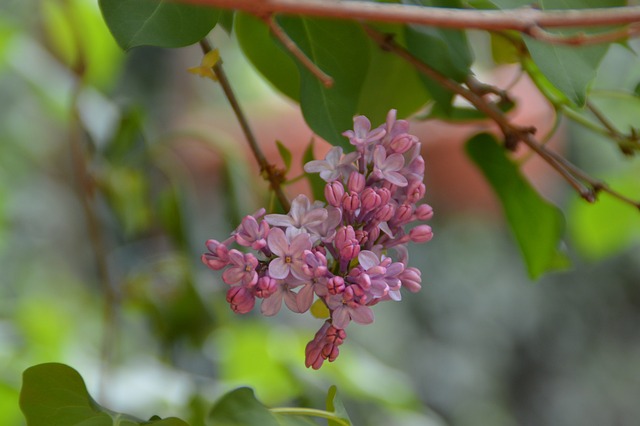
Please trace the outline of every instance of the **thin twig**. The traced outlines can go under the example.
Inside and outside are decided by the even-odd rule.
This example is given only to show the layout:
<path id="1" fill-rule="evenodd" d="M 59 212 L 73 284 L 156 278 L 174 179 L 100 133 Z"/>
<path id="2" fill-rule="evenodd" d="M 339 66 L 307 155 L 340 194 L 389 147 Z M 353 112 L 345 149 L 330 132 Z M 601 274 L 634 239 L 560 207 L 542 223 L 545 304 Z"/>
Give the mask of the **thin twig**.
<path id="1" fill-rule="evenodd" d="M 560 155 L 548 149 L 534 138 L 535 128 L 529 127 L 524 127 L 513 124 L 497 106 L 483 97 L 487 90 L 484 84 L 471 83 L 469 89 L 441 74 L 414 56 L 391 38 L 369 27 L 364 26 L 366 33 L 384 50 L 390 51 L 408 61 L 419 71 L 431 78 L 450 91 L 465 98 L 480 111 L 484 113 L 499 126 L 505 137 L 505 147 L 513 149 L 518 141 L 522 141 L 562 176 L 579 195 L 588 202 L 594 202 L 598 192 L 606 192 L 622 201 L 640 209 L 640 203 L 633 200 L 608 187 L 605 183 L 591 177 Z"/>
<path id="2" fill-rule="evenodd" d="M 84 145 L 86 141 L 86 133 L 79 115 L 78 106 L 78 98 L 83 87 L 82 78 L 80 74 L 72 95 L 72 114 L 70 122 L 70 129 L 69 140 L 73 169 L 78 188 L 78 195 L 87 224 L 86 224 L 95 264 L 97 277 L 101 289 L 104 296 L 103 317 L 103 328 L 101 342 L 101 368 L 99 392 L 103 397 L 107 386 L 106 379 L 111 360 L 116 338 L 116 314 L 118 298 L 112 285 L 107 261 L 106 246 L 101 223 L 95 208 L 94 191 L 94 183 L 87 167 L 87 157 Z"/>
<path id="3" fill-rule="evenodd" d="M 307 56 L 298 46 L 286 33 L 276 21 L 274 16 L 272 15 L 263 19 L 276 37 L 293 56 L 326 87 L 331 88 L 334 82 L 332 77 L 327 74 L 322 70 L 311 60 Z"/>
<path id="4" fill-rule="evenodd" d="M 552 33 L 539 26 L 534 26 L 524 33 L 537 40 L 551 44 L 575 46 L 581 46 L 606 43 L 614 42 L 618 40 L 626 39 L 636 37 L 640 34 L 640 26 L 633 24 L 624 28 L 595 34 L 588 34 L 584 32 L 568 35 Z"/>
<path id="5" fill-rule="evenodd" d="M 290 208 L 290 203 L 282 189 L 282 184 L 284 180 L 283 173 L 274 166 L 268 162 L 259 146 L 246 117 L 241 108 L 221 64 L 221 61 L 217 61 L 213 68 L 215 74 L 233 110 L 245 136 L 252 152 L 259 165 L 261 174 L 268 180 L 282 207 L 287 212 Z M 199 42 L 204 55 L 213 50 L 206 37 Z"/>
<path id="6" fill-rule="evenodd" d="M 406 4 L 366 1 L 343 0 L 339 1 L 319 0 L 179 0 L 185 2 L 212 6 L 220 8 L 240 10 L 258 16 L 268 16 L 276 14 L 284 14 L 367 21 L 426 25 L 450 28 L 488 30 L 492 31 L 505 30 L 513 30 L 528 34 L 533 28 L 567 28 L 622 25 L 640 22 L 640 6 L 583 9 L 543 10 L 527 7 L 504 10 L 477 10 L 430 7 Z"/>

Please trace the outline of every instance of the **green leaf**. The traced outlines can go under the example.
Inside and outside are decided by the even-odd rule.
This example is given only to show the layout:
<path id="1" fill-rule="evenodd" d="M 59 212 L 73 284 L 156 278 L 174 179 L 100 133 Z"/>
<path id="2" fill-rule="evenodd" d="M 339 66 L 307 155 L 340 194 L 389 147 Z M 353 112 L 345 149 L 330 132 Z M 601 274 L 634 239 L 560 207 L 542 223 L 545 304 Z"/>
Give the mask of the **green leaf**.
<path id="1" fill-rule="evenodd" d="M 532 58 L 540 70 L 554 86 L 562 92 L 574 103 L 579 106 L 583 106 L 586 101 L 587 92 L 589 85 L 596 76 L 599 64 L 609 48 L 609 44 L 601 44 L 582 46 L 567 46 L 538 41 L 529 37 L 523 37 Z M 565 9 L 569 10 L 585 8 L 612 7 L 623 6 L 627 3 L 623 0 L 541 0 L 542 9 Z M 555 34 L 564 35 L 575 33 L 576 29 L 554 32 Z M 606 29 L 599 28 L 598 31 L 606 31 Z M 579 31 L 588 32 L 585 28 Z"/>
<path id="2" fill-rule="evenodd" d="M 391 108 L 396 109 L 399 118 L 406 117 L 414 113 L 426 104 L 431 98 L 425 87 L 420 75 L 412 65 L 395 54 L 383 50 L 371 42 L 371 56 L 368 72 L 364 79 L 358 104 L 358 113 L 367 116 L 374 125 L 385 122 L 387 113 Z M 387 34 L 393 34 L 394 40 L 399 43 L 404 44 L 404 27 L 397 25 L 393 26 L 389 25 L 382 26 L 378 25 L 379 30 Z"/>
<path id="3" fill-rule="evenodd" d="M 602 192 L 595 204 L 589 204 L 576 197 L 569 209 L 569 229 L 572 239 L 580 253 L 587 258 L 593 260 L 599 260 L 618 253 L 636 243 L 640 242 L 640 215 L 638 210 Z M 637 183 L 640 179 L 640 170 L 636 169 L 609 177 L 604 180 L 612 187 L 633 199 L 640 198 Z"/>
<path id="4" fill-rule="evenodd" d="M 329 389 L 327 397 L 326 404 L 327 411 L 334 413 L 338 417 L 343 421 L 341 422 L 329 419 L 328 422 L 328 426 L 340 426 L 351 425 L 351 421 L 345 408 L 342 402 L 338 397 L 337 392 L 337 387 L 333 384 Z"/>
<path id="5" fill-rule="evenodd" d="M 242 51 L 256 69 L 278 90 L 295 101 L 299 101 L 300 93 L 300 76 L 296 63 L 284 50 L 280 44 L 271 37 L 268 27 L 265 23 L 252 15 L 237 12 L 235 20 L 235 33 Z"/>
<path id="6" fill-rule="evenodd" d="M 217 426 L 281 426 L 277 416 L 269 411 L 262 403 L 257 400 L 252 389 L 246 387 L 242 387 L 225 394 L 215 405 L 210 413 L 209 418 L 210 422 Z"/>
<path id="7" fill-rule="evenodd" d="M 45 363 L 28 368 L 23 374 L 23 384 L 20 394 L 20 406 L 29 426 L 129 426 L 142 425 L 169 426 L 188 426 L 184 421 L 174 418 L 146 422 L 129 415 L 113 412 L 98 405 L 91 397 L 80 374 L 72 368 L 63 364 L 55 363 Z"/>
<path id="8" fill-rule="evenodd" d="M 500 146 L 492 135 L 486 134 L 480 134 L 469 140 L 466 145 L 467 153 L 482 172 L 500 199 L 508 223 L 517 241 L 523 256 L 530 277 L 534 280 L 547 271 L 565 268 L 569 265 L 569 261 L 563 253 L 558 250 L 564 226 L 564 219 L 562 213 L 559 209 L 543 199 L 529 183 L 524 178 L 515 164 L 507 158 L 505 150 Z"/>
<path id="9" fill-rule="evenodd" d="M 469 74 L 473 58 L 466 36 L 463 31 L 431 27 L 410 25 L 406 27 L 405 35 L 408 50 L 419 59 L 440 73 L 459 82 L 464 81 Z M 444 111 L 449 111 L 454 94 L 444 88 L 438 83 L 428 77 L 421 75 L 424 84 L 431 96 Z M 435 0 L 404 0 L 403 3 L 436 7 L 440 6 L 453 7 L 461 7 L 460 1 L 450 2 Z"/>
<path id="10" fill-rule="evenodd" d="M 197 6 L 162 0 L 99 0 L 100 7 L 105 21 L 118 44 L 125 50 L 138 46 L 147 45 L 169 48 L 186 46 L 197 42 L 207 35 L 216 24 L 220 11 L 209 7 Z"/>
<path id="11" fill-rule="evenodd" d="M 357 114 L 360 96 L 363 85 L 363 76 L 367 75 L 370 61 L 370 43 L 360 26 L 353 22 L 322 19 L 312 19 L 292 17 L 282 17 L 277 20 L 289 36 L 320 69 L 333 78 L 334 82 L 332 88 L 327 88 L 303 66 L 297 62 L 301 78 L 300 103 L 305 120 L 314 132 L 332 144 L 350 148 L 349 141 L 340 134 L 353 126 L 352 117 Z"/>
<path id="12" fill-rule="evenodd" d="M 285 170 L 287 173 L 290 169 L 292 160 L 292 155 L 290 151 L 282 142 L 277 140 L 276 142 L 277 148 L 281 157 L 283 160 L 285 166 Z"/>

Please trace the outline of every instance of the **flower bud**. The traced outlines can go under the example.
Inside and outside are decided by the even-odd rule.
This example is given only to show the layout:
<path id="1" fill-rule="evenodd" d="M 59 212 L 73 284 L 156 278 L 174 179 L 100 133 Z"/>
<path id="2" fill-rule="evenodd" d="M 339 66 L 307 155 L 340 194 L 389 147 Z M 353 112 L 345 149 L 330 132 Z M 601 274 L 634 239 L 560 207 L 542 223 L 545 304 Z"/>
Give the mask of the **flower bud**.
<path id="1" fill-rule="evenodd" d="M 341 294 L 345 289 L 345 285 L 344 280 L 342 277 L 338 276 L 334 276 L 327 281 L 327 284 L 328 292 L 333 295 L 337 294 Z"/>
<path id="2" fill-rule="evenodd" d="M 327 200 L 328 204 L 334 207 L 339 207 L 342 199 L 345 193 L 343 185 L 337 181 L 332 181 L 334 182 L 327 183 L 324 192 L 326 201 Z"/>
<path id="3" fill-rule="evenodd" d="M 349 226 L 343 226 L 337 230 L 334 242 L 335 246 L 339 253 L 341 259 L 350 260 L 358 256 L 360 249 L 360 245 L 357 239 L 353 228 L 350 224 Z"/>
<path id="4" fill-rule="evenodd" d="M 416 218 L 423 221 L 430 220 L 433 216 L 433 209 L 430 205 L 426 204 L 422 204 L 416 208 L 415 215 L 416 213 Z"/>
<path id="5" fill-rule="evenodd" d="M 381 222 L 385 222 L 391 219 L 395 213 L 395 209 L 394 205 L 393 205 L 389 203 L 389 204 L 384 205 L 377 210 L 374 216 L 375 219 Z"/>
<path id="6" fill-rule="evenodd" d="M 266 298 L 270 296 L 277 291 L 277 280 L 271 277 L 265 275 L 259 278 L 256 287 L 256 296 L 260 298 Z"/>
<path id="7" fill-rule="evenodd" d="M 419 200 L 423 198 L 426 190 L 424 183 L 421 181 L 416 179 L 414 180 L 410 180 L 407 189 L 407 202 L 411 203 L 415 203 L 419 201 Z"/>
<path id="8" fill-rule="evenodd" d="M 387 204 L 391 198 L 391 191 L 387 188 L 382 187 L 384 188 L 381 188 L 376 191 L 379 196 L 380 196 L 381 200 L 381 205 L 383 204 Z"/>
<path id="9" fill-rule="evenodd" d="M 407 223 L 411 220 L 413 213 L 413 207 L 409 204 L 403 204 L 397 208 L 395 212 L 394 223 L 399 224 L 403 224 Z"/>
<path id="10" fill-rule="evenodd" d="M 249 289 L 245 287 L 231 287 L 227 292 L 226 301 L 231 304 L 231 308 L 235 313 L 242 314 L 247 313 L 252 310 L 255 304 L 255 297 Z"/>
<path id="11" fill-rule="evenodd" d="M 342 206 L 345 211 L 350 212 L 355 212 L 360 206 L 360 199 L 356 193 L 351 193 L 349 194 L 345 193 L 342 198 Z"/>
<path id="12" fill-rule="evenodd" d="M 403 287 L 413 293 L 418 292 L 421 288 L 421 272 L 417 268 L 411 267 L 407 267 L 399 276 Z"/>
<path id="13" fill-rule="evenodd" d="M 366 181 L 365 176 L 357 172 L 352 172 L 349 176 L 347 184 L 347 187 L 350 192 L 359 193 L 364 189 Z"/>
<path id="14" fill-rule="evenodd" d="M 427 242 L 432 239 L 433 233 L 431 227 L 427 225 L 419 225 L 412 229 L 409 234 L 412 241 L 418 243 Z"/>
<path id="15" fill-rule="evenodd" d="M 408 151 L 412 146 L 416 138 L 408 133 L 404 133 L 396 136 L 392 141 L 389 147 L 396 153 L 402 154 Z"/>
<path id="16" fill-rule="evenodd" d="M 372 211 L 377 208 L 381 205 L 381 199 L 377 192 L 373 188 L 368 187 L 363 190 L 361 196 L 362 208 L 367 212 Z"/>

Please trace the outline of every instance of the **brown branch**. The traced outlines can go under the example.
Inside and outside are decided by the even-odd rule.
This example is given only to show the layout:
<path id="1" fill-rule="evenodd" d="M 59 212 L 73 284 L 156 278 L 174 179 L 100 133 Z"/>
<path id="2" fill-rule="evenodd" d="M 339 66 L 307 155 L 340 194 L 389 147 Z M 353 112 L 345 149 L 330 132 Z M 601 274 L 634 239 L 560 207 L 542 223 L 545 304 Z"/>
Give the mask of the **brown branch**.
<path id="1" fill-rule="evenodd" d="M 614 42 L 618 40 L 640 36 L 640 26 L 636 23 L 620 29 L 596 34 L 588 34 L 584 32 L 568 35 L 558 34 L 548 31 L 541 27 L 537 26 L 531 27 L 525 34 L 537 40 L 551 44 L 567 45 L 574 46 L 580 46 Z"/>
<path id="2" fill-rule="evenodd" d="M 280 171 L 273 165 L 269 163 L 261 150 L 244 113 L 232 89 L 229 81 L 219 59 L 213 67 L 213 70 L 234 112 L 249 145 L 251 150 L 259 165 L 261 174 L 269 181 L 271 187 L 274 191 L 283 209 L 287 212 L 290 208 L 290 203 L 282 188 L 284 177 Z M 200 45 L 202 50 L 205 55 L 212 51 L 212 47 L 206 38 L 200 41 Z"/>
<path id="3" fill-rule="evenodd" d="M 505 138 L 505 148 L 514 149 L 517 143 L 521 141 L 537 154 L 564 178 L 577 193 L 588 202 L 595 202 L 598 192 L 605 192 L 639 209 L 640 203 L 630 199 L 616 191 L 609 188 L 606 184 L 591 177 L 563 157 L 548 149 L 534 138 L 535 128 L 518 126 L 512 123 L 500 109 L 493 103 L 483 97 L 488 93 L 500 93 L 499 89 L 488 89 L 486 84 L 478 82 L 473 78 L 468 80 L 466 87 L 438 72 L 414 56 L 408 51 L 398 44 L 392 38 L 373 29 L 365 26 L 365 31 L 383 50 L 390 51 L 406 60 L 418 70 L 452 92 L 467 99 L 478 110 L 484 113 L 498 125 Z"/>
<path id="4" fill-rule="evenodd" d="M 263 19 L 276 37 L 293 56 L 319 80 L 325 87 L 330 88 L 333 84 L 333 78 L 320 69 L 314 62 L 309 59 L 306 55 L 278 24 L 275 20 L 273 14 Z"/>
<path id="5" fill-rule="evenodd" d="M 527 7 L 505 10 L 478 10 L 443 8 L 391 3 L 381 3 L 370 1 L 338 0 L 178 0 L 185 2 L 243 11 L 260 17 L 281 14 L 298 15 L 351 20 L 414 24 L 463 29 L 496 30 L 513 30 L 525 33 L 531 32 L 532 28 L 572 28 L 631 24 L 640 22 L 640 6 L 584 9 L 550 10 L 541 10 Z"/>

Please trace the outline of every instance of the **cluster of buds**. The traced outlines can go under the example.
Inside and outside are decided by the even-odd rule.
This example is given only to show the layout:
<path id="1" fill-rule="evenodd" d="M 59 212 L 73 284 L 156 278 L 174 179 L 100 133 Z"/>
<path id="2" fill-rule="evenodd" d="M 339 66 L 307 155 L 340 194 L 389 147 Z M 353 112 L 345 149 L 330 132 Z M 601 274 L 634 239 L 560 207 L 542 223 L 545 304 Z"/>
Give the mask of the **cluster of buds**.
<path id="1" fill-rule="evenodd" d="M 311 308 L 314 315 L 324 317 L 326 321 L 306 348 L 306 366 L 319 369 L 325 360 L 334 361 L 346 336 L 345 329 L 351 321 L 361 324 L 368 324 L 374 321 L 372 306 L 382 301 L 401 299 L 401 287 L 416 293 L 421 287 L 421 274 L 418 269 L 408 266 L 407 242 L 424 243 L 433 237 L 430 225 L 414 223 L 429 220 L 433 215 L 432 207 L 419 203 L 425 194 L 424 175 L 424 161 L 420 153 L 421 145 L 416 137 L 408 133 L 409 126 L 406 120 L 396 120 L 396 110 L 391 110 L 387 116 L 386 123 L 372 130 L 369 120 L 363 116 L 354 117 L 354 129 L 343 133 L 356 150 L 345 155 L 341 147 L 333 147 L 323 160 L 309 161 L 304 168 L 307 173 L 318 173 L 326 183 L 325 192 L 326 204 L 319 201 L 312 202 L 303 194 L 295 198 L 288 214 L 266 214 L 264 209 L 245 217 L 229 238 L 221 242 L 214 240 L 207 240 L 208 252 L 202 255 L 202 260 L 210 269 L 223 270 L 222 279 L 229 287 L 226 298 L 234 312 L 242 314 L 253 310 L 257 299 L 261 299 L 261 312 L 268 317 L 277 314 L 284 303 L 292 312 L 303 313 Z M 246 248 L 244 252 L 230 247 L 233 243 Z"/>

